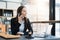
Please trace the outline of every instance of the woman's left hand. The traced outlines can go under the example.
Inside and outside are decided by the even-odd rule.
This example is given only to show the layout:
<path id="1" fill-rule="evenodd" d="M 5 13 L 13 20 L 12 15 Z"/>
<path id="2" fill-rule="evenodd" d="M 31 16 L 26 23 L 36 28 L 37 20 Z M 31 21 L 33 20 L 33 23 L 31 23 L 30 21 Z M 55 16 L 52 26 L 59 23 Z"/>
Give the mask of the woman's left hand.
<path id="1" fill-rule="evenodd" d="M 29 32 L 29 34 L 32 34 L 32 32 Z"/>
<path id="2" fill-rule="evenodd" d="M 18 32 L 16 33 L 20 35 L 21 34 L 25 34 L 22 32 Z"/>

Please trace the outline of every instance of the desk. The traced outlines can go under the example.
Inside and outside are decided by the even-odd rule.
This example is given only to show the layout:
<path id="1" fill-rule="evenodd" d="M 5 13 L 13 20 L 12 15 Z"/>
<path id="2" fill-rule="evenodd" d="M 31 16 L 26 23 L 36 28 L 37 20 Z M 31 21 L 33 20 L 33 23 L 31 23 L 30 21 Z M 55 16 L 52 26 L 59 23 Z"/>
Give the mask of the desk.
<path id="1" fill-rule="evenodd" d="M 4 33 L 0 33 L 0 40 L 4 39 L 3 40 L 5 39 L 6 40 L 12 39 L 16 39 L 20 38 L 20 35 L 12 35 Z"/>
<path id="2" fill-rule="evenodd" d="M 45 38 L 37 38 L 37 37 L 34 37 L 33 39 L 27 39 L 27 38 L 25 38 L 25 36 L 19 36 L 19 35 L 9 35 L 8 33 L 6 37 L 6 34 L 3 33 L 0 33 L 0 36 L 2 36 L 2 37 L 0 37 L 0 40 L 60 40 L 60 38 L 55 38 L 55 36 L 49 36 Z M 9 35 L 9 36 L 8 35 Z"/>

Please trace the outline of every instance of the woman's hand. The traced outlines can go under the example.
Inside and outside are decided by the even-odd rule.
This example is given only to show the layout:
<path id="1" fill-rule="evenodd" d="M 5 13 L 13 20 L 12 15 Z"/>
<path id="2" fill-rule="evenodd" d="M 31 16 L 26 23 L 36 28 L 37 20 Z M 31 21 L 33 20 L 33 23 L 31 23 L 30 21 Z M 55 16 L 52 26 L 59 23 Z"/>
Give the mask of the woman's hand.
<path id="1" fill-rule="evenodd" d="M 32 32 L 29 32 L 29 34 L 32 34 Z"/>
<path id="2" fill-rule="evenodd" d="M 17 32 L 17 35 L 23 35 L 25 33 L 21 32 Z"/>

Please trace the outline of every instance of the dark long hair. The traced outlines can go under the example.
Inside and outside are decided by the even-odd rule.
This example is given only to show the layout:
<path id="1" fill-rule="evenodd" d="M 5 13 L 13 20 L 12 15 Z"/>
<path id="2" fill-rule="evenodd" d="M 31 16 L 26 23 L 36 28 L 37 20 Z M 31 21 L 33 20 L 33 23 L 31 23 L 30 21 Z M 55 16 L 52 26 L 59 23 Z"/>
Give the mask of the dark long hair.
<path id="1" fill-rule="evenodd" d="M 23 8 L 25 7 L 23 6 L 19 6 L 17 10 L 17 16 L 16 17 L 20 16 L 22 13 L 21 13 Z"/>
<path id="2" fill-rule="evenodd" d="M 23 8 L 25 8 L 25 6 L 19 6 L 17 10 L 17 14 L 16 19 L 18 22 L 18 16 L 21 16 L 22 12 L 21 14 Z M 28 20 L 26 19 L 28 18 L 24 17 L 24 21 Z"/>

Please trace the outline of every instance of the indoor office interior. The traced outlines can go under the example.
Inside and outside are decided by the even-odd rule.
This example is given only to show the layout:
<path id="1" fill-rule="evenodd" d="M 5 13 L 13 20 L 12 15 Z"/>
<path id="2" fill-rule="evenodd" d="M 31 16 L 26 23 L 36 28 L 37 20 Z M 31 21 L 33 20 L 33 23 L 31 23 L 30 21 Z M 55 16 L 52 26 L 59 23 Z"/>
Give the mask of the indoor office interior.
<path id="1" fill-rule="evenodd" d="M 14 40 L 16 39 L 14 38 L 18 38 L 15 40 L 19 40 L 21 36 L 19 35 L 12 35 L 11 32 L 11 19 L 16 17 L 17 13 L 17 9 L 18 7 L 23 5 L 24 6 L 26 7 L 27 13 L 26 17 L 30 19 L 28 20 L 30 20 L 33 31 L 33 35 L 32 36 L 33 38 L 29 40 L 40 40 L 45 39 L 43 40 L 48 39 L 54 39 L 59 40 L 60 38 L 60 0 L 0 0 L 0 38 L 1 40 L 10 39 L 11 37 L 11 40 L 15 39 Z M 22 36 L 22 40 L 26 40 L 23 38 Z M 27 40 L 29 38 L 25 39 Z M 9 36 L 10 35 L 12 36 Z"/>

